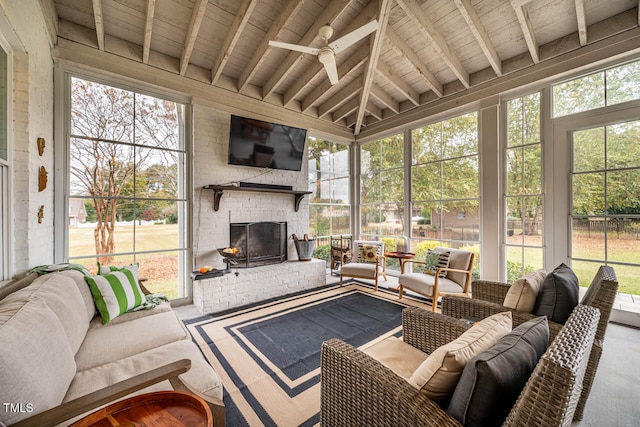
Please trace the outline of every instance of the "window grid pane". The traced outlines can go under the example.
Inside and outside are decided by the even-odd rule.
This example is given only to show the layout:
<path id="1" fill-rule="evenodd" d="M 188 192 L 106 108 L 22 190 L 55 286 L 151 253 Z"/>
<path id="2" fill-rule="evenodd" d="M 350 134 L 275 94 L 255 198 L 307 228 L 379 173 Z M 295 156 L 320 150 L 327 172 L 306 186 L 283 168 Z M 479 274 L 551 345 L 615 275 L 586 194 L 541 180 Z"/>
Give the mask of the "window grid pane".
<path id="1" fill-rule="evenodd" d="M 632 121 L 627 123 L 615 124 L 573 132 L 573 146 L 574 168 L 571 179 L 572 196 L 571 217 L 571 253 L 572 265 L 583 286 L 588 286 L 589 272 L 599 264 L 610 264 L 614 266 L 621 285 L 620 292 L 629 292 L 636 293 L 640 283 L 640 278 L 637 274 L 640 269 L 640 262 L 637 256 L 640 251 L 640 147 L 637 136 L 640 125 L 640 121 Z M 589 144 L 598 148 L 591 150 L 584 149 Z"/>
<path id="2" fill-rule="evenodd" d="M 71 78 L 71 116 L 69 125 L 72 133 L 69 143 L 69 183 L 67 237 L 67 260 L 82 264 L 94 271 L 97 261 L 102 264 L 120 266 L 132 263 L 140 264 L 140 276 L 148 277 L 152 292 L 165 292 L 170 299 L 184 296 L 186 269 L 186 240 L 184 236 L 187 225 L 185 192 L 186 154 L 182 137 L 184 126 L 182 121 L 184 105 L 77 78 Z"/>
<path id="3" fill-rule="evenodd" d="M 316 247 L 313 255 L 330 263 L 330 236 L 350 234 L 350 185 L 349 150 L 348 146 L 313 137 L 308 137 L 308 162 L 310 199 L 309 206 L 309 227 L 311 234 L 316 237 Z"/>
<path id="4" fill-rule="evenodd" d="M 477 120 L 477 113 L 474 112 L 412 130 L 412 152 L 411 183 L 413 196 L 411 218 L 411 250 L 420 258 L 425 256 L 429 248 L 440 245 L 471 250 L 478 255 L 480 238 L 479 207 L 478 135 Z M 474 279 L 478 277 L 480 263 L 475 261 Z"/>
<path id="5" fill-rule="evenodd" d="M 504 237 L 506 266 L 506 279 L 510 282 L 543 266 L 542 254 L 543 240 L 542 152 L 540 129 L 540 93 L 534 93 L 507 102 L 507 147 L 505 151 L 505 197 L 506 220 Z"/>

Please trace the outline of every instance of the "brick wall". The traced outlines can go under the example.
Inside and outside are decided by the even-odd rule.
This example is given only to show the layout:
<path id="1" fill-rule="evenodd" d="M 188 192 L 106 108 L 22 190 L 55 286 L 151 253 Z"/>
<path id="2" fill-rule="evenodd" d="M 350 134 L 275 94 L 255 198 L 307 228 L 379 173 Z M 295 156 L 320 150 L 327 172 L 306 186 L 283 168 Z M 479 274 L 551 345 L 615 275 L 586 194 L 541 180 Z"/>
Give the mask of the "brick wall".
<path id="1" fill-rule="evenodd" d="M 194 139 L 193 180 L 194 192 L 193 215 L 193 232 L 194 266 L 212 265 L 217 268 L 224 268 L 222 258 L 217 252 L 216 248 L 229 246 L 229 226 L 230 222 L 286 221 L 288 233 L 288 259 L 298 259 L 291 235 L 308 233 L 309 219 L 308 199 L 306 195 L 302 201 L 298 213 L 294 208 L 294 196 L 287 194 L 282 194 L 251 192 L 224 192 L 217 213 L 213 209 L 213 191 L 201 189 L 208 184 L 220 185 L 241 181 L 292 186 L 294 190 L 306 190 L 308 186 L 307 165 L 303 160 L 302 171 L 269 170 L 251 167 L 228 165 L 228 150 L 230 114 L 207 107 L 194 105 Z"/>
<path id="2" fill-rule="evenodd" d="M 13 156 L 12 169 L 13 173 L 12 180 L 13 191 L 12 210 L 13 223 L 10 228 L 13 243 L 12 260 L 14 274 L 19 274 L 36 265 L 53 262 L 54 250 L 54 205 L 53 176 L 54 172 L 53 137 L 53 63 L 45 24 L 37 0 L 26 0 L 18 2 L 5 2 L 3 8 L 13 30 L 16 42 L 12 44 L 14 49 L 12 67 L 13 103 L 11 107 L 13 129 L 10 138 Z M 38 170 L 43 165 L 48 172 L 48 185 L 44 191 L 38 192 Z M 46 139 L 47 147 L 43 156 L 39 156 L 36 143 L 38 136 Z M 39 224 L 37 214 L 40 206 L 44 206 L 44 220 Z"/>

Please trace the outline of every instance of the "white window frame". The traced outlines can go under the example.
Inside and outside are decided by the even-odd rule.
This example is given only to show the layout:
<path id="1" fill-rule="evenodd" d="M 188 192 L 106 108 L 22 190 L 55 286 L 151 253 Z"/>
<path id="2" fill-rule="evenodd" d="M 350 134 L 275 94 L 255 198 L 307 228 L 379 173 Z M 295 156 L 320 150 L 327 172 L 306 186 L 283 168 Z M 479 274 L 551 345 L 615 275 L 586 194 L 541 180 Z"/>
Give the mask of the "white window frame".
<path id="1" fill-rule="evenodd" d="M 55 188 L 64 190 L 55 193 L 55 217 L 62 219 L 55 222 L 54 259 L 56 263 L 66 262 L 68 255 L 68 227 L 67 214 L 69 210 L 68 199 L 70 166 L 69 157 L 70 119 L 71 109 L 70 100 L 71 78 L 78 78 L 182 104 L 184 105 L 184 131 L 185 165 L 187 169 L 184 174 L 185 182 L 183 187 L 185 203 L 183 216 L 186 222 L 181 229 L 179 235 L 179 246 L 186 249 L 179 254 L 180 271 L 184 273 L 179 279 L 178 298 L 171 301 L 176 305 L 192 302 L 192 284 L 187 274 L 192 266 L 193 251 L 191 239 L 192 233 L 192 194 L 193 170 L 192 166 L 193 140 L 193 110 L 190 98 L 181 94 L 172 92 L 166 89 L 154 87 L 135 81 L 123 79 L 107 78 L 103 75 L 71 66 L 54 68 L 55 127 Z"/>
<path id="2" fill-rule="evenodd" d="M 7 280 L 13 276 L 13 226 L 12 204 L 13 202 L 13 187 L 12 183 L 13 169 L 13 107 L 13 50 L 10 43 L 4 37 L 5 30 L 4 19 L 0 24 L 0 46 L 6 54 L 7 58 L 6 81 L 6 116 L 7 159 L 0 159 L 0 281 Z"/>

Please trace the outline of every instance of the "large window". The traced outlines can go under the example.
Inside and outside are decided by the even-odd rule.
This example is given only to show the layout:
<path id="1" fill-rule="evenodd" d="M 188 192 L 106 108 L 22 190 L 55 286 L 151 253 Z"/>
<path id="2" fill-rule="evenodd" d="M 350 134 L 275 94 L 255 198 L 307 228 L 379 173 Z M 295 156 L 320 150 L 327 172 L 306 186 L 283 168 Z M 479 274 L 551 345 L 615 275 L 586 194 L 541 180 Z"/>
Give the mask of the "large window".
<path id="1" fill-rule="evenodd" d="M 68 209 L 66 260 L 87 266 L 92 271 L 96 271 L 96 262 L 108 265 L 139 264 L 140 276 L 148 279 L 147 285 L 152 292 L 164 292 L 170 298 L 184 297 L 185 293 L 187 243 L 185 238 L 187 200 L 185 195 L 186 157 L 184 122 L 184 105 L 171 101 L 78 78 L 71 78 L 68 160 L 69 188 L 66 204 Z"/>
<path id="2" fill-rule="evenodd" d="M 329 260 L 329 236 L 346 235 L 350 234 L 349 147 L 319 138 L 309 137 L 308 142 L 308 165 L 310 200 L 309 205 L 309 228 L 311 233 L 317 237 L 316 256 Z"/>
<path id="3" fill-rule="evenodd" d="M 634 100 L 640 99 L 640 85 L 636 82 L 640 81 L 640 61 L 627 64 L 589 75 L 553 86 L 553 117 L 559 117 Z"/>
<path id="4" fill-rule="evenodd" d="M 506 182 L 505 188 L 506 198 L 506 223 L 504 240 L 506 248 L 506 261 L 507 281 L 512 282 L 522 275 L 544 267 L 543 257 L 542 222 L 543 217 L 542 166 L 540 127 L 540 92 L 507 101 L 507 144 L 505 156 Z"/>
<path id="5" fill-rule="evenodd" d="M 386 251 L 392 251 L 396 249 L 397 238 L 404 235 L 403 219 L 404 215 L 404 139 L 402 133 L 361 146 L 361 154 L 360 171 L 360 195 L 361 199 L 360 220 L 360 238 L 367 240 L 384 240 Z M 387 268 L 399 268 L 396 260 L 388 259 Z"/>
<path id="6" fill-rule="evenodd" d="M 412 130 L 412 150 L 411 183 L 412 196 L 411 245 L 412 249 L 421 259 L 426 253 L 427 249 L 439 245 L 472 250 L 479 256 L 480 227 L 479 206 L 479 170 L 477 113 L 473 112 Z M 474 262 L 477 277 L 479 269 L 479 258 Z"/>
<path id="7" fill-rule="evenodd" d="M 571 179 L 572 194 L 571 223 L 571 249 L 572 267 L 585 286 L 599 265 L 605 263 L 614 267 L 620 283 L 620 292 L 640 294 L 640 143 L 640 120 L 573 131 L 573 155 Z"/>

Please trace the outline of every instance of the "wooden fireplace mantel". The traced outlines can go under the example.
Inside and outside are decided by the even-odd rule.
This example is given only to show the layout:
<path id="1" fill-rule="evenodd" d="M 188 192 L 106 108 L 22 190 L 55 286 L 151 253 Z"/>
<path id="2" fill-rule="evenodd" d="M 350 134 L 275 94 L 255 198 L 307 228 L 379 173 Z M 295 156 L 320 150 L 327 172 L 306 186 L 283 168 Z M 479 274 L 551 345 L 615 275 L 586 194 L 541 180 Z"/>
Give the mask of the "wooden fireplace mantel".
<path id="1" fill-rule="evenodd" d="M 212 190 L 214 193 L 213 207 L 215 212 L 219 210 L 220 200 L 225 190 L 226 191 L 257 192 L 269 193 L 290 194 L 294 195 L 294 208 L 297 213 L 300 203 L 304 196 L 313 192 L 307 191 L 288 190 L 265 188 L 241 187 L 231 186 L 211 185 L 207 185 L 202 188 Z"/>

